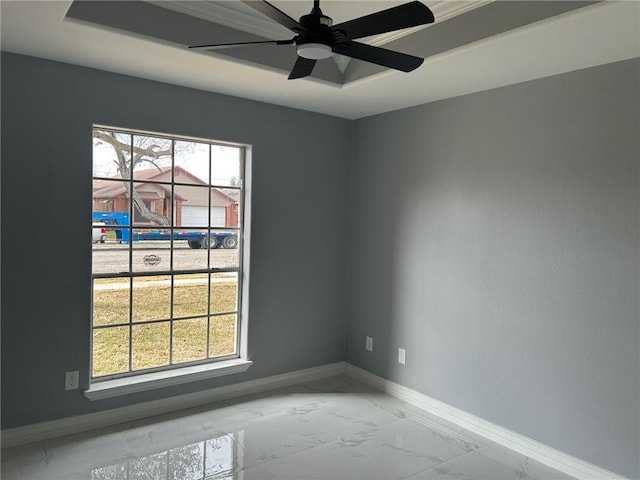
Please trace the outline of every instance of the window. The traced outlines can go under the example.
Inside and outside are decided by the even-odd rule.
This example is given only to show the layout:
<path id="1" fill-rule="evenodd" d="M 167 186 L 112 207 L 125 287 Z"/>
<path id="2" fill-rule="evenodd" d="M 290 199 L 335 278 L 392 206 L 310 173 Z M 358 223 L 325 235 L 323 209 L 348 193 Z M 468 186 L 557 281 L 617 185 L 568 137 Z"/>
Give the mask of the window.
<path id="1" fill-rule="evenodd" d="M 93 229 L 98 221 L 106 231 L 106 241 L 92 244 L 92 357 L 91 376 L 93 381 L 106 380 L 239 357 L 242 293 L 242 265 L 245 147 L 206 140 L 120 130 L 108 127 L 95 127 L 93 131 Z"/>

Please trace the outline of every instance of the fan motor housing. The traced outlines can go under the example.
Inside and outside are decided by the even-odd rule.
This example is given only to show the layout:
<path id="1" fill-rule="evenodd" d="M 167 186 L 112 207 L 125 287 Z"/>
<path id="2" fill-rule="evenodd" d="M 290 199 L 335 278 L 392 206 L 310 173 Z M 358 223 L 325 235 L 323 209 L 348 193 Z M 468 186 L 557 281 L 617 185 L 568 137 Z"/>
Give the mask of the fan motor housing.
<path id="1" fill-rule="evenodd" d="M 304 27 L 310 30 L 313 30 L 319 28 L 327 28 L 333 25 L 333 19 L 325 15 L 312 13 L 311 14 L 305 15 L 300 18 L 299 23 Z"/>

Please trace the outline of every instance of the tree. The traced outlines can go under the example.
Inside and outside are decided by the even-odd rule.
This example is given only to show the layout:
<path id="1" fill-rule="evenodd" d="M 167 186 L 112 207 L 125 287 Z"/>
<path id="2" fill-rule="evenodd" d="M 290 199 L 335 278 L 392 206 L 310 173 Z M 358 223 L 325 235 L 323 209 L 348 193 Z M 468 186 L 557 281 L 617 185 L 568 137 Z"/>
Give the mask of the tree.
<path id="1" fill-rule="evenodd" d="M 167 158 L 173 154 L 171 141 L 154 137 L 134 136 L 133 144 L 122 141 L 115 132 L 94 130 L 94 137 L 97 142 L 104 142 L 112 147 L 114 151 L 117 170 L 121 177 L 126 180 L 132 179 L 133 173 L 140 164 L 147 163 L 161 171 L 159 161 Z M 167 216 L 152 212 L 145 204 L 130 182 L 125 182 L 127 191 L 137 211 L 145 218 L 161 226 L 169 226 L 170 222 Z"/>

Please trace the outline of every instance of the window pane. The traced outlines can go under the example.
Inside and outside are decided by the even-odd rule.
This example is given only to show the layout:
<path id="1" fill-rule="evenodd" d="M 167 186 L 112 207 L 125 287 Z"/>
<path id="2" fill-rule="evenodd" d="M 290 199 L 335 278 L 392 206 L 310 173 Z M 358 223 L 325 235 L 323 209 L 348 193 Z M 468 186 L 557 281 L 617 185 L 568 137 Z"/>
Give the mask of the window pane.
<path id="1" fill-rule="evenodd" d="M 209 343 L 209 357 L 216 357 L 234 354 L 236 351 L 237 315 L 221 315 L 210 317 L 210 327 L 209 332 L 210 336 Z"/>
<path id="2" fill-rule="evenodd" d="M 238 204 L 237 200 L 224 189 L 213 188 L 211 191 L 211 227 L 236 227 L 238 222 L 237 216 Z"/>
<path id="3" fill-rule="evenodd" d="M 174 182 L 181 183 L 208 185 L 210 173 L 209 170 L 209 145 L 195 142 L 175 141 L 175 161 Z"/>
<path id="4" fill-rule="evenodd" d="M 133 135 L 133 150 L 135 161 L 133 169 L 133 180 L 145 180 L 171 182 L 171 172 L 172 140 L 149 136 L 137 135 Z"/>
<path id="5" fill-rule="evenodd" d="M 223 194 L 228 202 L 229 202 L 226 207 L 225 227 L 239 227 L 239 208 L 241 193 L 240 188 L 218 188 L 220 189 L 214 189 Z"/>
<path id="6" fill-rule="evenodd" d="M 174 283 L 173 314 L 173 318 L 190 317 L 205 315 L 208 313 L 208 280 L 206 274 L 198 274 L 196 275 L 181 275 L 175 279 Z"/>
<path id="7" fill-rule="evenodd" d="M 136 182 L 133 186 L 132 210 L 133 212 L 133 225 L 156 229 L 170 226 L 172 215 L 171 186 L 167 185 L 147 182 Z"/>
<path id="8" fill-rule="evenodd" d="M 210 314 L 235 312 L 237 308 L 237 291 L 238 273 L 229 273 L 212 274 L 210 286 Z"/>
<path id="9" fill-rule="evenodd" d="M 92 252 L 92 271 L 94 274 L 113 273 L 127 273 L 129 270 L 129 251 L 126 245 L 108 245 L 110 246 L 94 248 Z"/>
<path id="10" fill-rule="evenodd" d="M 203 248 L 204 239 L 206 238 L 206 231 L 195 229 L 180 229 L 175 231 L 174 238 L 174 259 L 173 270 L 202 270 L 207 268 L 208 262 L 208 255 L 207 250 Z"/>
<path id="11" fill-rule="evenodd" d="M 240 158 L 241 150 L 235 147 L 212 145 L 212 179 L 211 184 L 218 186 L 239 186 L 240 172 Z"/>
<path id="12" fill-rule="evenodd" d="M 93 326 L 107 325 L 124 324 L 129 323 L 129 298 L 130 282 L 128 278 L 112 278 L 108 279 L 95 279 L 93 286 Z"/>
<path id="13" fill-rule="evenodd" d="M 157 230 L 133 229 L 132 260 L 132 272 L 166 271 L 171 269 L 171 234 L 170 230 Z"/>
<path id="14" fill-rule="evenodd" d="M 212 203 L 213 208 L 209 209 L 209 196 L 212 190 L 207 186 L 183 186 L 177 185 L 174 188 L 175 204 L 175 212 L 176 218 L 175 225 L 179 227 L 196 227 L 202 229 L 208 228 L 210 217 L 212 223 L 224 223 L 225 215 L 225 210 L 224 206 L 220 207 Z"/>
<path id="15" fill-rule="evenodd" d="M 103 222 L 110 226 L 119 224 L 124 225 L 128 224 L 129 202 L 129 182 L 118 180 L 94 180 L 92 186 L 92 199 L 93 220 Z M 126 221 L 123 221 L 122 214 L 126 214 Z M 114 215 L 114 213 L 119 213 L 122 215 Z"/>
<path id="16" fill-rule="evenodd" d="M 132 317 L 134 322 L 170 319 L 171 311 L 171 277 L 167 275 L 165 276 L 152 276 L 140 277 L 133 279 Z"/>
<path id="17" fill-rule="evenodd" d="M 129 327 L 111 327 L 100 329 L 95 329 L 93 333 L 93 376 L 100 376 L 128 371 L 129 363 Z"/>
<path id="18" fill-rule="evenodd" d="M 121 192 L 123 197 L 128 195 L 124 182 L 119 182 L 105 181 L 106 186 L 98 191 L 94 189 L 93 220 L 94 223 L 104 223 L 107 236 L 106 244 L 119 244 L 128 243 L 129 239 L 128 229 L 126 227 L 130 225 L 129 218 L 129 207 L 127 198 L 117 198 Z"/>
<path id="19" fill-rule="evenodd" d="M 93 174 L 95 177 L 118 178 L 124 178 L 119 174 L 121 166 L 128 167 L 131 157 L 130 153 L 131 135 L 122 133 L 117 133 L 106 130 L 95 129 L 94 131 L 93 152 Z"/>
<path id="20" fill-rule="evenodd" d="M 207 322 L 207 318 L 199 318 L 195 319 L 174 321 L 173 334 L 173 362 L 176 363 L 202 359 L 206 358 Z"/>
<path id="21" fill-rule="evenodd" d="M 161 366 L 169 364 L 170 322 L 163 322 L 161 323 L 134 325 L 132 329 L 132 369 L 138 369 L 149 368 Z"/>
<path id="22" fill-rule="evenodd" d="M 238 227 L 239 202 L 237 190 L 233 189 L 223 189 L 198 186 L 175 186 L 175 204 L 176 226 L 183 227 L 195 227 L 203 229 L 209 226 L 218 228 L 231 227 Z"/>
<path id="23" fill-rule="evenodd" d="M 211 268 L 237 268 L 239 265 L 239 251 L 238 244 L 239 240 L 237 231 L 219 230 L 210 231 L 210 245 L 211 249 L 210 264 Z"/>

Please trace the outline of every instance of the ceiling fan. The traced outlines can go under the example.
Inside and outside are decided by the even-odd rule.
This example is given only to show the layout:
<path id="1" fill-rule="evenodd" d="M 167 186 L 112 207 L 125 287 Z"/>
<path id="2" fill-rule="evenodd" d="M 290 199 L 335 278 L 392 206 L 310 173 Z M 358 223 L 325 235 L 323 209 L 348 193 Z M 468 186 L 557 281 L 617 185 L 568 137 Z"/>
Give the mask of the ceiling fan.
<path id="1" fill-rule="evenodd" d="M 301 17 L 298 22 L 265 0 L 248 0 L 243 2 L 271 19 L 293 31 L 295 35 L 291 40 L 272 40 L 188 46 L 188 48 L 211 50 L 263 44 L 288 45 L 296 45 L 298 57 L 288 78 L 295 79 L 309 76 L 312 72 L 317 60 L 324 59 L 335 53 L 405 72 L 409 72 L 419 67 L 423 62 L 422 58 L 354 41 L 361 38 L 434 22 L 434 16 L 430 9 L 419 1 L 414 1 L 335 25 L 330 17 L 323 14 L 319 5 L 319 0 L 314 0 L 313 8 L 309 14 Z"/>

